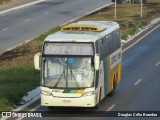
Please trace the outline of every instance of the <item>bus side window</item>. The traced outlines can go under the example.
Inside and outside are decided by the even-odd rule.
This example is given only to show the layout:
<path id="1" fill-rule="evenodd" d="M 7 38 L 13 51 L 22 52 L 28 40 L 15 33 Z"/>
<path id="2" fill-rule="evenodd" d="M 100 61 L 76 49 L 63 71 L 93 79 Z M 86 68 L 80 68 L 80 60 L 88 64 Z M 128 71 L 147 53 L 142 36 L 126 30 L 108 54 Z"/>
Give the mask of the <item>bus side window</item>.
<path id="1" fill-rule="evenodd" d="M 120 30 L 117 30 L 117 36 L 118 44 L 118 48 L 122 47 L 121 46 L 121 39 L 120 34 Z"/>
<path id="2" fill-rule="evenodd" d="M 106 56 L 106 37 L 103 37 L 100 41 L 99 47 L 100 51 L 100 59 L 103 60 Z"/>
<path id="3" fill-rule="evenodd" d="M 118 48 L 117 47 L 117 40 L 118 42 L 117 37 L 117 32 L 115 30 L 113 35 L 114 37 L 114 41 L 113 39 L 114 43 L 114 50 L 115 52 Z"/>
<path id="4" fill-rule="evenodd" d="M 102 40 L 102 59 L 106 58 L 105 57 L 106 49 L 104 48 L 106 48 L 105 44 L 106 46 L 105 41 L 105 37 L 103 37 Z"/>
<path id="5" fill-rule="evenodd" d="M 120 36 L 119 30 L 116 30 L 114 33 L 114 37 L 115 35 L 114 39 L 115 43 L 114 41 L 115 45 L 115 50 L 116 50 L 121 47 L 120 43 L 121 45 L 120 41 L 120 37 L 119 34 Z"/>
<path id="6" fill-rule="evenodd" d="M 96 49 L 96 53 L 99 54 L 99 45 L 98 41 L 100 40 L 97 40 L 95 44 Z"/>
<path id="7" fill-rule="evenodd" d="M 111 36 L 112 35 L 109 35 L 108 40 L 107 44 L 108 42 L 108 48 L 109 56 L 112 52 L 112 44 L 111 39 L 112 41 Z"/>
<path id="8" fill-rule="evenodd" d="M 100 39 L 98 43 L 99 50 L 100 60 L 102 60 L 103 54 L 102 41 L 102 39 Z"/>

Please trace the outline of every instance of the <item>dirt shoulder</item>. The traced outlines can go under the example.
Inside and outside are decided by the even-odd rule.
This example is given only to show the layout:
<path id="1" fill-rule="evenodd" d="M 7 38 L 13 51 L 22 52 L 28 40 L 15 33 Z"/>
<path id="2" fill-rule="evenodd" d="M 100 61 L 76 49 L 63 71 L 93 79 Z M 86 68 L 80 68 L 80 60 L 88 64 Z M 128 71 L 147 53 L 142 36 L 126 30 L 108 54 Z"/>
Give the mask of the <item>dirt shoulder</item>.
<path id="1" fill-rule="evenodd" d="M 0 6 L 6 4 L 16 1 L 18 0 L 0 0 Z"/>

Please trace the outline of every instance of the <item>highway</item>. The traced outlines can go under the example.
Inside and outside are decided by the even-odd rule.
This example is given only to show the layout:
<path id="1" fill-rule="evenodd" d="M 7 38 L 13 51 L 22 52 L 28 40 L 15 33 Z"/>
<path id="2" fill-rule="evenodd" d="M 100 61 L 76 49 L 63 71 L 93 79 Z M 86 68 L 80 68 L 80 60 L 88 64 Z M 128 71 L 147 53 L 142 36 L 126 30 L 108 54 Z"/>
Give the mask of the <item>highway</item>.
<path id="1" fill-rule="evenodd" d="M 52 112 L 54 115 L 54 111 L 71 111 L 69 110 L 78 111 L 81 117 L 82 116 L 81 111 L 85 112 L 92 111 L 160 111 L 160 93 L 159 95 L 160 87 L 160 33 L 160 24 L 159 27 L 149 34 L 136 44 L 127 50 L 123 52 L 122 75 L 122 79 L 116 90 L 116 93 L 114 97 L 107 97 L 102 101 L 100 106 L 97 110 L 76 108 L 57 108 L 53 110 L 48 109 L 48 107 L 40 106 L 40 100 L 24 109 L 24 110 L 35 111 L 45 111 Z M 105 120 L 106 118 L 102 117 L 94 117 L 90 116 L 89 119 L 95 120 L 99 119 L 101 120 Z M 138 118 L 137 116 L 136 120 L 151 120 L 152 117 L 148 118 Z M 122 118 L 120 118 L 112 117 L 114 118 L 106 117 L 110 120 L 122 120 Z M 62 119 L 63 113 L 58 116 L 62 116 L 60 117 L 56 117 L 54 118 L 60 120 Z M 125 120 L 135 120 L 134 116 L 133 118 L 125 118 Z M 74 119 L 79 120 L 82 118 L 78 117 L 74 118 Z M 68 117 L 64 119 L 68 120 L 73 119 Z M 74 114 L 72 112 L 68 114 L 71 116 Z M 159 120 L 159 118 L 152 118 L 155 120 Z M 87 119 L 88 118 L 84 117 L 82 119 L 87 120 Z M 52 118 L 47 118 L 50 119 L 54 119 Z"/>
<path id="2" fill-rule="evenodd" d="M 116 89 L 116 93 L 114 97 L 107 97 L 101 102 L 100 107 L 96 110 L 89 109 L 69 108 L 70 109 L 75 111 L 79 111 L 79 113 L 87 111 L 160 111 L 160 64 L 160 27 L 159 27 L 139 42 L 127 50 L 123 52 L 122 71 L 122 79 L 120 83 Z M 45 0 L 47 1 L 22 9 L 16 10 L 6 14 L 0 15 L 0 51 L 6 49 L 15 45 L 20 42 L 27 40 L 52 27 L 60 25 L 65 22 L 77 17 L 83 15 L 88 11 L 92 10 L 105 4 L 107 4 L 106 0 Z M 49 107 L 40 106 L 40 99 L 37 102 L 27 107 L 22 111 L 54 111 L 47 108 Z M 85 118 L 78 118 L 77 116 L 76 120 L 86 120 L 90 119 L 95 120 L 99 119 L 102 120 L 106 120 L 106 118 L 93 117 Z M 62 120 L 60 119 L 70 120 L 76 118 L 68 118 L 56 117 L 54 118 L 46 118 L 49 119 L 55 119 Z M 122 118 L 117 118 L 107 118 L 107 120 L 122 120 Z M 57 110 L 64 110 L 68 111 L 68 108 L 61 108 L 57 108 Z M 147 120 L 147 118 L 136 118 L 136 120 Z M 135 120 L 135 118 L 125 118 L 125 120 Z M 159 120 L 159 118 L 154 118 L 154 120 Z M 34 117 L 30 119 L 35 119 Z M 92 1 L 92 4 L 89 3 Z M 72 116 L 72 113 L 69 115 Z"/>
<path id="3" fill-rule="evenodd" d="M 76 18 L 82 16 L 91 11 L 103 6 L 111 3 L 111 0 L 46 0 L 46 1 L 33 5 L 13 11 L 3 14 L 0 15 L 0 52 L 13 47 L 22 42 L 29 40 L 43 32 L 48 30 L 54 27 L 61 25 L 66 22 Z"/>

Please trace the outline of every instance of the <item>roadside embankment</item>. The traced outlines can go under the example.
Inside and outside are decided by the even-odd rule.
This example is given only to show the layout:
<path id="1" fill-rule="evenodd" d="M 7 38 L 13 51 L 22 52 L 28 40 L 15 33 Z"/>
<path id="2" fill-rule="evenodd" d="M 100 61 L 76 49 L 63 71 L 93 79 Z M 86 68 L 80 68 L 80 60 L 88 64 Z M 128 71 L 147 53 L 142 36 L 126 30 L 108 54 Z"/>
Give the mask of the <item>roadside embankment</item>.
<path id="1" fill-rule="evenodd" d="M 0 0 L 0 5 L 3 5 L 13 1 L 16 1 L 14 0 Z"/>

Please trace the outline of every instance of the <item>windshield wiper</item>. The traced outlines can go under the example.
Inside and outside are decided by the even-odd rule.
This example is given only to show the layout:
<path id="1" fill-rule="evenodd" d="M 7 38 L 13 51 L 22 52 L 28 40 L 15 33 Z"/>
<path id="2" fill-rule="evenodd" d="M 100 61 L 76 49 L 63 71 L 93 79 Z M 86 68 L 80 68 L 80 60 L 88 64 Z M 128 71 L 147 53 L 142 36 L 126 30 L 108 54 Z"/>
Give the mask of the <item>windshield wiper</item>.
<path id="1" fill-rule="evenodd" d="M 63 76 L 65 72 L 64 70 L 62 74 L 60 77 L 54 87 L 55 88 L 56 88 Z"/>

